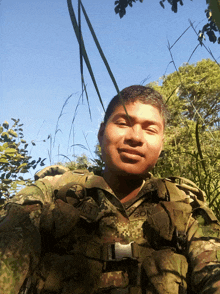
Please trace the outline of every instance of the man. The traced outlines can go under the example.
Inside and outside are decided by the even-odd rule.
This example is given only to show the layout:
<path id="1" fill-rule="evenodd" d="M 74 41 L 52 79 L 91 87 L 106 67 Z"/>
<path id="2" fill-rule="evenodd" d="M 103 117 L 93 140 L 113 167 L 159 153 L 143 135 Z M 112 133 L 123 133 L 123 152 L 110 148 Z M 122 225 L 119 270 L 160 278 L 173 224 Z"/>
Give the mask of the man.
<path id="1" fill-rule="evenodd" d="M 103 177 L 95 176 L 88 173 L 75 173 L 58 166 L 53 166 L 38 173 L 35 185 L 29 186 L 18 193 L 6 206 L 6 211 L 0 222 L 0 251 L 1 255 L 0 280 L 1 293 L 8 294 L 22 293 L 65 294 L 80 293 L 109 294 L 126 293 L 145 294 L 210 293 L 215 294 L 220 293 L 220 227 L 217 220 L 204 201 L 204 193 L 189 181 L 175 183 L 176 178 L 166 179 L 156 179 L 149 172 L 155 165 L 163 147 L 164 131 L 166 120 L 166 108 L 160 94 L 151 88 L 140 86 L 131 86 L 121 91 L 119 96 L 115 96 L 109 104 L 98 134 L 105 166 Z"/>

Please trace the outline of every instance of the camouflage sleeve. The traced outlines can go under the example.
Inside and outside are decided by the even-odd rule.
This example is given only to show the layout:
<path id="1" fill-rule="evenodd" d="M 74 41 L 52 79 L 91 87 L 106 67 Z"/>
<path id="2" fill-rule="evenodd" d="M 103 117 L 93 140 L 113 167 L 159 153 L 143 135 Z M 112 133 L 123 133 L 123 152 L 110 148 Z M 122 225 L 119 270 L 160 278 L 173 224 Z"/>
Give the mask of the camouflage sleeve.
<path id="1" fill-rule="evenodd" d="M 26 278 L 34 269 L 38 263 L 41 250 L 41 239 L 39 231 L 39 226 L 42 209 L 45 203 L 52 202 L 53 200 L 53 185 L 47 180 L 43 179 L 36 182 L 35 185 L 28 186 L 19 192 L 15 197 L 7 203 L 4 210 L 1 210 L 0 219 L 0 285 L 1 293 L 8 294 L 17 294 Z"/>
<path id="2" fill-rule="evenodd" d="M 189 285 L 195 293 L 206 294 L 215 294 L 220 293 L 220 226 L 217 220 L 212 212 L 207 207 L 206 209 L 198 208 L 194 214 L 191 220 L 191 224 L 188 231 L 188 247 L 189 269 L 189 274 L 191 281 L 191 285 Z"/>
<path id="3" fill-rule="evenodd" d="M 56 181 L 62 176 L 58 175 L 56 176 L 48 176 L 42 179 L 37 180 L 34 184 L 27 186 L 14 196 L 9 202 L 10 203 L 14 203 L 22 205 L 24 204 L 37 203 L 41 203 L 39 204 L 43 205 L 46 203 L 50 203 L 53 201 L 54 195 L 54 190 L 56 187 Z"/>

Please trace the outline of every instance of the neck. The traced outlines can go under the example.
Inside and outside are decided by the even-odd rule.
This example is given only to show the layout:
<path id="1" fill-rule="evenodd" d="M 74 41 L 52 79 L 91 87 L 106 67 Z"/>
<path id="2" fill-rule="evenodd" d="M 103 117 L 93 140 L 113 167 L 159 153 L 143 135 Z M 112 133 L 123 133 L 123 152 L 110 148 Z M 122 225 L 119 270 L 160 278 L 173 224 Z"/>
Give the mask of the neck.
<path id="1" fill-rule="evenodd" d="M 125 176 L 117 175 L 104 171 L 103 177 L 115 194 L 121 201 L 123 203 L 133 198 L 137 195 L 141 188 L 143 183 L 143 179 L 139 177 L 134 177 L 132 174 L 131 176 L 127 175 Z"/>

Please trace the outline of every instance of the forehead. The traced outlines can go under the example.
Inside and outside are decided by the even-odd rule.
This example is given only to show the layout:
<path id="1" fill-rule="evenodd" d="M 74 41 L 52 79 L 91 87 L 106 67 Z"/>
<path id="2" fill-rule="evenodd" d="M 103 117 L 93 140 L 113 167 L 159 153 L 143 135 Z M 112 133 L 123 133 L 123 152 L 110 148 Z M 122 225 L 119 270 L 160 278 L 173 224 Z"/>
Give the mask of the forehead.
<path id="1" fill-rule="evenodd" d="M 133 103 L 125 104 L 125 107 L 128 114 L 131 119 L 134 120 L 142 122 L 145 121 L 150 121 L 160 123 L 164 125 L 163 117 L 157 107 L 150 104 L 144 104 L 140 102 L 135 102 Z M 120 105 L 116 107 L 114 111 L 109 118 L 109 122 L 120 117 L 125 117 L 127 116 L 124 108 L 122 105 Z"/>

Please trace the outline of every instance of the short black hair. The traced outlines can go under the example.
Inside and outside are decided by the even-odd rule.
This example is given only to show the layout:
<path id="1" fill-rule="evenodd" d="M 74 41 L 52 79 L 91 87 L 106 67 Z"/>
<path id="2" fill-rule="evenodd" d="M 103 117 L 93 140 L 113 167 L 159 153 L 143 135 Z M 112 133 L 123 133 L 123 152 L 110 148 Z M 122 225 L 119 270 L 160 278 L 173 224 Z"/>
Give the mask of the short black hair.
<path id="1" fill-rule="evenodd" d="M 156 107 L 159 111 L 162 117 L 164 122 L 164 126 L 165 126 L 167 121 L 168 115 L 168 110 L 161 94 L 155 90 L 151 87 L 147 87 L 140 85 L 134 85 L 125 88 L 121 91 L 119 95 L 114 96 L 110 102 L 105 113 L 104 120 L 104 122 L 105 126 L 107 122 L 112 113 L 114 112 L 117 107 L 122 105 L 122 99 L 123 101 L 125 106 L 131 103 L 139 102 L 143 104 L 149 104 Z"/>

